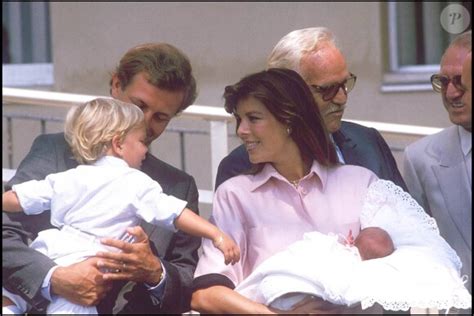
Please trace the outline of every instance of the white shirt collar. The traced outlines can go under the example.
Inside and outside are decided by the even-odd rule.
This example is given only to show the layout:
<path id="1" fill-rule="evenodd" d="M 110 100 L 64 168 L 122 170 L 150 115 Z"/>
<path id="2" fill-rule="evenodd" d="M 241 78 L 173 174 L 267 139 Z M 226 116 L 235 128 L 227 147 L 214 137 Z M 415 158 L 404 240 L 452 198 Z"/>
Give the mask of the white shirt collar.
<path id="1" fill-rule="evenodd" d="M 289 183 L 287 179 L 286 179 L 275 169 L 271 163 L 265 163 L 263 169 L 258 173 L 253 176 L 253 182 L 251 186 L 251 190 L 253 191 L 267 183 L 271 178 L 275 178 Z M 323 191 L 327 181 L 327 170 L 328 168 L 321 165 L 314 159 L 310 172 L 306 175 L 302 179 L 308 178 L 315 175 L 321 180 Z"/>
<path id="2" fill-rule="evenodd" d="M 460 139 L 461 148 L 464 155 L 465 156 L 467 156 L 471 150 L 472 148 L 472 133 L 460 126 L 458 126 L 458 128 Z"/>
<path id="3" fill-rule="evenodd" d="M 94 162 L 92 165 L 99 166 L 124 166 L 128 167 L 128 166 L 127 162 L 122 159 L 117 157 L 107 155 L 103 157 Z"/>

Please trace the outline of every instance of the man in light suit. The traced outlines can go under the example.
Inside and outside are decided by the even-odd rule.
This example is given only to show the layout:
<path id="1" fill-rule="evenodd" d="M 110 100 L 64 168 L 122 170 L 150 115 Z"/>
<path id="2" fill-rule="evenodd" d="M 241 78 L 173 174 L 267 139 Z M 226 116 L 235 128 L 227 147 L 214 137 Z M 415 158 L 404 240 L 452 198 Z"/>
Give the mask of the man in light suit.
<path id="1" fill-rule="evenodd" d="M 436 134 L 425 137 L 411 144 L 405 149 L 404 158 L 404 177 L 410 193 L 426 211 L 436 219 L 441 234 L 456 251 L 462 262 L 462 274 L 468 276 L 467 287 L 471 293 L 472 249 L 472 183 L 471 154 L 472 140 L 471 135 L 472 119 L 471 100 L 464 98 L 465 91 L 472 88 L 465 86 L 467 77 L 461 80 L 463 64 L 472 47 L 471 30 L 456 37 L 445 51 L 440 64 L 440 73 L 432 76 L 432 84 L 435 91 L 441 93 L 443 103 L 448 113 L 453 126 L 447 128 Z M 469 86 L 470 84 L 470 65 L 469 67 Z"/>
<path id="2" fill-rule="evenodd" d="M 180 232 L 173 233 L 144 222 L 134 229 L 135 244 L 114 240 L 106 244 L 123 249 L 122 253 L 107 253 L 102 257 L 94 257 L 67 267 L 58 267 L 52 260 L 27 246 L 28 238 L 35 238 L 38 232 L 51 227 L 49 211 L 37 216 L 11 215 L 3 214 L 2 236 L 3 240 L 3 270 L 2 283 L 5 288 L 22 296 L 32 308 L 29 312 L 43 312 L 51 295 L 59 295 L 75 303 L 83 305 L 97 305 L 99 313 L 181 313 L 189 310 L 192 280 L 198 257 L 196 252 L 200 246 L 200 239 Z M 196 99 L 196 85 L 189 59 L 175 47 L 164 43 L 151 43 L 137 46 L 129 50 L 122 58 L 111 79 L 110 93 L 112 97 L 135 104 L 143 110 L 147 127 L 147 144 L 160 136 L 172 118 L 191 104 Z M 28 154 L 7 186 L 33 179 L 43 179 L 46 175 L 66 170 L 78 166 L 62 133 L 38 136 Z M 141 170 L 160 183 L 164 192 L 188 201 L 187 207 L 198 213 L 198 193 L 194 178 L 148 153 Z M 102 273 L 100 267 L 117 271 L 117 267 L 124 268 L 117 273 Z"/>
<path id="3" fill-rule="evenodd" d="M 363 166 L 373 171 L 380 178 L 390 180 L 406 190 L 406 186 L 398 169 L 394 158 L 387 144 L 377 130 L 349 122 L 341 121 L 346 105 L 348 94 L 355 85 L 356 76 L 349 72 L 344 57 L 336 45 L 334 35 L 325 27 L 314 27 L 292 31 L 284 36 L 275 46 L 267 62 L 267 68 L 284 68 L 291 69 L 299 73 L 310 87 L 320 111 L 324 118 L 325 124 L 332 137 L 339 159 L 343 163 Z M 241 145 L 235 149 L 220 162 L 216 179 L 216 189 L 224 181 L 247 170 L 251 167 L 245 147 Z"/>

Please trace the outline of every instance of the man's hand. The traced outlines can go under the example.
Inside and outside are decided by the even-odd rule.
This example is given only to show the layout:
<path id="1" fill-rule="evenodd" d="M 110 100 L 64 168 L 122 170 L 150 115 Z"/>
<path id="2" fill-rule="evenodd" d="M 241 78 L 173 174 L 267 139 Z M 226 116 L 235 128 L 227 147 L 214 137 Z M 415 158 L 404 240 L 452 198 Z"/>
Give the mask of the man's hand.
<path id="1" fill-rule="evenodd" d="M 128 233 L 135 237 L 135 243 L 129 243 L 121 240 L 105 238 L 101 240 L 104 245 L 111 246 L 120 249 L 122 252 L 101 252 L 97 253 L 97 257 L 104 258 L 99 261 L 99 266 L 105 268 L 109 271 L 116 271 L 107 273 L 103 276 L 105 280 L 122 280 L 133 281 L 139 283 L 146 283 L 150 285 L 155 285 L 159 283 L 162 271 L 161 261 L 155 256 L 151 250 L 148 237 L 140 226 L 136 226 L 127 229 Z"/>
<path id="2" fill-rule="evenodd" d="M 112 283 L 103 279 L 103 275 L 97 265 L 98 258 L 93 257 L 78 263 L 73 264 L 69 266 L 55 268 L 51 278 L 51 289 L 52 293 L 62 297 L 76 304 L 88 306 L 97 305 L 105 296 L 112 286 Z"/>

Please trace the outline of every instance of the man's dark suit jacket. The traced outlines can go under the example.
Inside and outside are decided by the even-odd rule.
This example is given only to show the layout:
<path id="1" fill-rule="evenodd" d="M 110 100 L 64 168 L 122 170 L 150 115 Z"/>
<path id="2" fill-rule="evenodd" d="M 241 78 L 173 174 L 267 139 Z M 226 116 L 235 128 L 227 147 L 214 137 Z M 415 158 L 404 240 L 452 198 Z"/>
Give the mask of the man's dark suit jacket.
<path id="1" fill-rule="evenodd" d="M 180 313 L 190 310 L 189 306 L 193 276 L 198 257 L 197 251 L 202 239 L 179 232 L 175 233 L 157 227 L 142 221 L 141 225 L 150 238 L 152 249 L 160 258 L 167 272 L 167 278 L 162 302 L 157 301 L 142 284 L 134 284 L 130 282 L 123 288 L 131 291 L 125 294 L 123 289 L 118 300 L 115 299 L 119 288 L 113 290 L 114 295 L 110 295 L 99 304 L 98 311 L 106 313 L 116 312 L 139 313 Z M 43 311 L 48 301 L 42 297 L 40 289 L 48 270 L 56 264 L 52 260 L 40 253 L 26 246 L 27 237 L 35 238 L 39 231 L 51 228 L 49 210 L 39 215 L 29 216 L 23 214 L 7 215 L 3 212 L 2 236 L 3 240 L 3 270 L 2 283 L 8 290 L 19 294 L 39 311 Z M 7 184 L 6 189 L 10 189 L 12 185 L 34 179 L 44 179 L 48 174 L 60 172 L 78 166 L 62 133 L 40 136 L 36 138 L 28 154 L 19 166 L 15 175 Z M 198 213 L 198 193 L 194 178 L 149 154 L 142 164 L 142 171 L 158 182 L 166 193 L 188 201 L 187 207 Z"/>
<path id="2" fill-rule="evenodd" d="M 365 127 L 358 124 L 343 121 L 340 129 L 336 132 L 332 134 L 335 142 L 340 149 L 344 158 L 346 164 L 358 165 L 371 170 L 381 179 L 390 180 L 407 191 L 406 186 L 398 169 L 394 158 L 387 144 L 377 130 Z M 242 145 L 235 149 L 227 156 L 223 159 L 219 165 L 216 180 L 216 188 L 226 180 L 247 170 L 251 167 L 247 152 L 244 146 Z"/>

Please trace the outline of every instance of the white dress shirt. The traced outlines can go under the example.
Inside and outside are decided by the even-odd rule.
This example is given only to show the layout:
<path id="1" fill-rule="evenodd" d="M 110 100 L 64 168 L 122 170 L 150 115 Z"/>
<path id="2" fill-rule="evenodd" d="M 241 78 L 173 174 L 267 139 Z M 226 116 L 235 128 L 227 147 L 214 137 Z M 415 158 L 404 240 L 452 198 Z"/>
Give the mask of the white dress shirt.
<path id="1" fill-rule="evenodd" d="M 41 232 L 30 246 L 50 257 L 60 265 L 68 265 L 94 255 L 98 250 L 117 251 L 101 244 L 98 238 L 102 237 L 121 238 L 127 227 L 138 225 L 141 218 L 148 222 L 175 231 L 174 220 L 186 206 L 186 201 L 164 194 L 160 185 L 141 171 L 129 167 L 125 161 L 116 157 L 106 156 L 91 165 L 81 165 L 73 169 L 47 176 L 45 180 L 38 181 L 34 180 L 13 186 L 12 190 L 15 191 L 26 214 L 37 214 L 51 208 L 51 223 L 60 229 L 51 229 Z M 58 266 L 54 266 L 48 273 L 42 285 L 42 295 L 51 301 L 50 284 L 51 275 Z M 161 297 L 165 278 L 157 285 L 147 286 L 157 298 Z"/>

